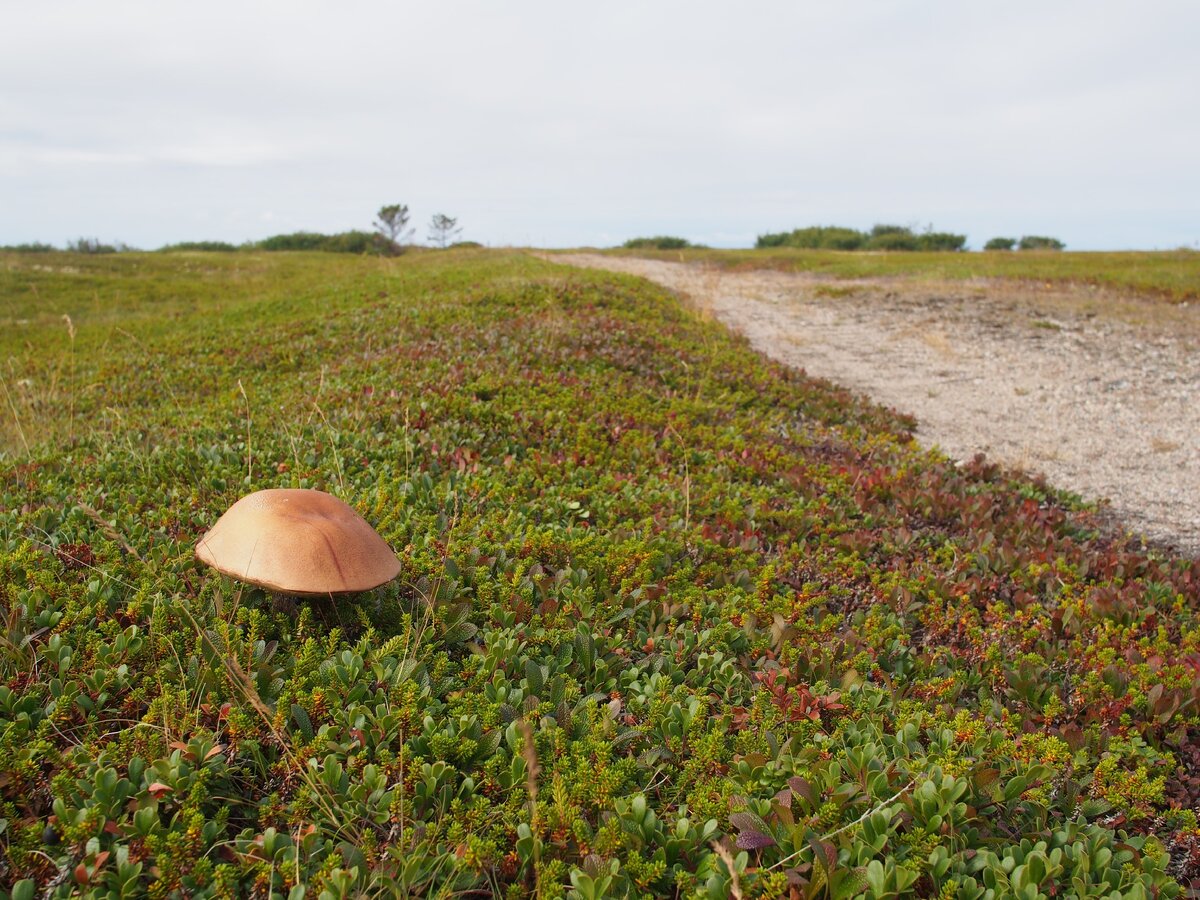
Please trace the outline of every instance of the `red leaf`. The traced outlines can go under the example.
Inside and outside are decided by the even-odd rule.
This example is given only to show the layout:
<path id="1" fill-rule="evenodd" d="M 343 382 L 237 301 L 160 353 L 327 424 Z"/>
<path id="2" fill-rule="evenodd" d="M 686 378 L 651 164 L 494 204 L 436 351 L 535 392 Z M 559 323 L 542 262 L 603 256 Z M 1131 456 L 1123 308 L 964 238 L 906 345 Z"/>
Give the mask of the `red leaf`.
<path id="1" fill-rule="evenodd" d="M 816 805 L 817 796 L 811 784 L 805 779 L 799 776 L 792 776 L 787 782 L 790 789 L 793 793 L 802 797 L 811 805 Z"/>
<path id="2" fill-rule="evenodd" d="M 777 843 L 774 838 L 755 830 L 748 830 L 740 833 L 736 840 L 736 845 L 739 849 L 750 850 L 755 850 L 767 847 L 773 846 Z"/>
<path id="3" fill-rule="evenodd" d="M 173 792 L 173 788 L 170 786 L 160 782 L 153 782 L 147 789 L 151 796 L 158 799 L 167 794 Z"/>
<path id="4" fill-rule="evenodd" d="M 809 842 L 814 851 L 814 857 L 817 862 L 820 863 L 827 873 L 832 872 L 836 865 L 837 861 L 837 848 L 831 843 L 814 838 Z"/>

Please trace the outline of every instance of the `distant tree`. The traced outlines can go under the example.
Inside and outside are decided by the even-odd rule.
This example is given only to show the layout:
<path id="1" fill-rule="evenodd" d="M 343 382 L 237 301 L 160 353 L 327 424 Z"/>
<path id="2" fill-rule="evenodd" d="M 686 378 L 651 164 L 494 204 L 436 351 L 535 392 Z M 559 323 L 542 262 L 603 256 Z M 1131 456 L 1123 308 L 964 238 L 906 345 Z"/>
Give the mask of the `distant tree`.
<path id="1" fill-rule="evenodd" d="M 1014 238 L 996 237 L 987 241 L 983 249 L 986 251 L 1012 251 L 1017 242 Z"/>
<path id="2" fill-rule="evenodd" d="M 1043 250 L 1060 251 L 1065 249 L 1065 244 L 1056 238 L 1043 236 L 1022 236 L 1018 244 L 1018 250 Z"/>
<path id="3" fill-rule="evenodd" d="M 440 213 L 435 215 L 431 218 L 429 240 L 443 250 L 447 248 L 461 232 L 461 228 L 457 226 L 457 219 Z"/>
<path id="4" fill-rule="evenodd" d="M 412 236 L 413 230 L 407 228 L 410 216 L 408 207 L 403 204 L 393 204 L 382 207 L 378 212 L 374 225 L 382 251 L 391 254 L 398 254 L 403 252 L 403 243 Z"/>

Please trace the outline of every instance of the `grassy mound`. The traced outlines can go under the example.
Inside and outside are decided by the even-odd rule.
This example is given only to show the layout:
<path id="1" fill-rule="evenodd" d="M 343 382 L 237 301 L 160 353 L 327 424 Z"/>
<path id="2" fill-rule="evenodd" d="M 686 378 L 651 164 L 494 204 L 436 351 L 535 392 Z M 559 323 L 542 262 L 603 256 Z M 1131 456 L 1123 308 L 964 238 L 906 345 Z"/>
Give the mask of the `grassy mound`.
<path id="1" fill-rule="evenodd" d="M 1012 480 L 981 462 L 961 470 L 909 440 L 910 420 L 771 363 L 645 283 L 495 253 L 455 251 L 390 260 L 313 255 L 232 256 L 6 257 L 0 267 L 6 456 L 0 473 L 0 884 L 15 895 L 300 896 L 842 897 L 1175 896 L 1200 861 L 1196 614 L 1200 563 L 1154 557 L 1099 537 L 1087 512 L 1039 483 Z M 270 487 L 323 487 L 353 504 L 400 553 L 405 570 L 393 585 L 352 599 L 291 604 L 221 578 L 192 560 L 194 541 L 242 493 Z"/>

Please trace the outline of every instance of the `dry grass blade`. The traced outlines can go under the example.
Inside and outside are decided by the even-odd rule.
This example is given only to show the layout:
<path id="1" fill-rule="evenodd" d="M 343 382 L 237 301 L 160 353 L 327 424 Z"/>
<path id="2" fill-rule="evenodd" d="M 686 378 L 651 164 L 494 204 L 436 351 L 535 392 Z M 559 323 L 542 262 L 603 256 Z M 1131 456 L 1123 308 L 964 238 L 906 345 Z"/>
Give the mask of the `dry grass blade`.
<path id="1" fill-rule="evenodd" d="M 73 499 L 75 506 L 99 526 L 105 536 L 117 543 L 127 554 L 142 562 L 142 557 L 134 547 L 120 534 L 112 523 L 108 521 L 96 510 L 87 504 Z"/>
<path id="2" fill-rule="evenodd" d="M 734 900 L 743 900 L 744 895 L 741 889 L 740 881 L 735 860 L 733 856 L 726 845 L 719 841 L 713 841 L 710 845 L 724 864 L 730 876 L 730 897 Z"/>

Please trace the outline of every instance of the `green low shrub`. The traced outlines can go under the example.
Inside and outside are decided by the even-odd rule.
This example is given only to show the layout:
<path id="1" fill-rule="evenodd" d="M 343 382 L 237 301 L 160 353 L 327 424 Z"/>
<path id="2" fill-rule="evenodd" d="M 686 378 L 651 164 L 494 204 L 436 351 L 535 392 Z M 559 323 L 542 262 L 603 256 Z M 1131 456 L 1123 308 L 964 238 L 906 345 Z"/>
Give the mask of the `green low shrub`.
<path id="1" fill-rule="evenodd" d="M 378 236 L 374 233 L 356 230 L 338 233 L 329 236 L 319 249 L 331 252 L 350 253 L 361 254 L 374 252 L 377 247 Z"/>
<path id="2" fill-rule="evenodd" d="M 966 235 L 930 231 L 921 233 L 917 237 L 917 249 L 926 252 L 959 252 L 965 250 L 966 240 Z"/>
<path id="3" fill-rule="evenodd" d="M 33 242 L 14 245 L 0 246 L 0 250 L 5 251 L 23 253 L 40 253 L 57 252 L 58 248 L 50 244 L 39 242 Z"/>
<path id="4" fill-rule="evenodd" d="M 330 239 L 326 235 L 314 232 L 299 231 L 294 233 L 275 235 L 261 240 L 254 243 L 253 248 L 268 252 L 293 251 L 311 251 L 324 249 L 326 242 Z"/>
<path id="5" fill-rule="evenodd" d="M 1066 245 L 1062 241 L 1052 237 L 1042 236 L 1024 236 L 1019 239 L 1018 246 L 1018 250 L 1041 250 L 1060 251 L 1064 249 Z"/>
<path id="6" fill-rule="evenodd" d="M 628 240 L 621 246 L 626 249 L 648 249 L 671 250 L 684 249 L 695 246 L 691 242 L 684 238 L 669 236 L 656 236 L 635 238 Z"/>
<path id="7" fill-rule="evenodd" d="M 160 248 L 160 252 L 237 252 L 238 247 L 230 243 L 221 241 L 188 241 L 166 245 Z"/>
<path id="8" fill-rule="evenodd" d="M 764 248 L 784 246 L 805 249 L 856 250 L 863 247 L 867 239 L 866 235 L 853 229 L 831 226 L 816 226 L 780 233 L 759 235 L 755 247 Z"/>
<path id="9" fill-rule="evenodd" d="M 833 226 L 821 226 L 798 229 L 793 231 L 759 235 L 755 248 L 789 247 L 801 249 L 851 251 L 856 250 L 887 251 L 959 251 L 965 248 L 966 235 L 929 231 L 917 234 L 908 226 L 877 224 L 868 232 L 861 232 L 853 229 Z"/>
<path id="10" fill-rule="evenodd" d="M 318 251 L 361 254 L 379 251 L 381 238 L 373 233 L 355 230 L 329 235 L 304 231 L 268 237 L 251 245 L 255 249 L 270 252 L 293 251 Z"/>
<path id="11" fill-rule="evenodd" d="M 429 253 L 388 261 L 345 254 L 132 255 L 71 258 L 69 268 L 10 258 L 0 268 L 0 289 L 21 329 L 0 329 L 8 383 L 51 384 L 44 394 L 12 392 L 0 440 L 0 892 L 49 897 L 409 896 L 596 897 L 1173 897 L 1200 872 L 1200 718 L 1200 565 L 1101 532 L 1101 519 L 1070 496 L 977 459 L 962 466 L 913 442 L 913 420 L 769 360 L 647 281 L 569 269 L 513 252 Z M 401 577 L 368 594 L 287 602 L 201 568 L 192 548 L 235 498 L 264 487 L 313 487 L 337 492 L 361 512 L 400 555 Z"/>
<path id="12" fill-rule="evenodd" d="M 876 225 L 866 237 L 863 249 L 885 251 L 914 251 L 918 249 L 918 241 L 917 237 L 910 228 L 904 226 L 886 225 Z"/>
<path id="13" fill-rule="evenodd" d="M 130 249 L 119 242 L 115 244 L 107 244 L 96 238 L 89 238 L 81 237 L 68 243 L 66 248 L 68 252 L 93 255 L 111 254 Z"/>

